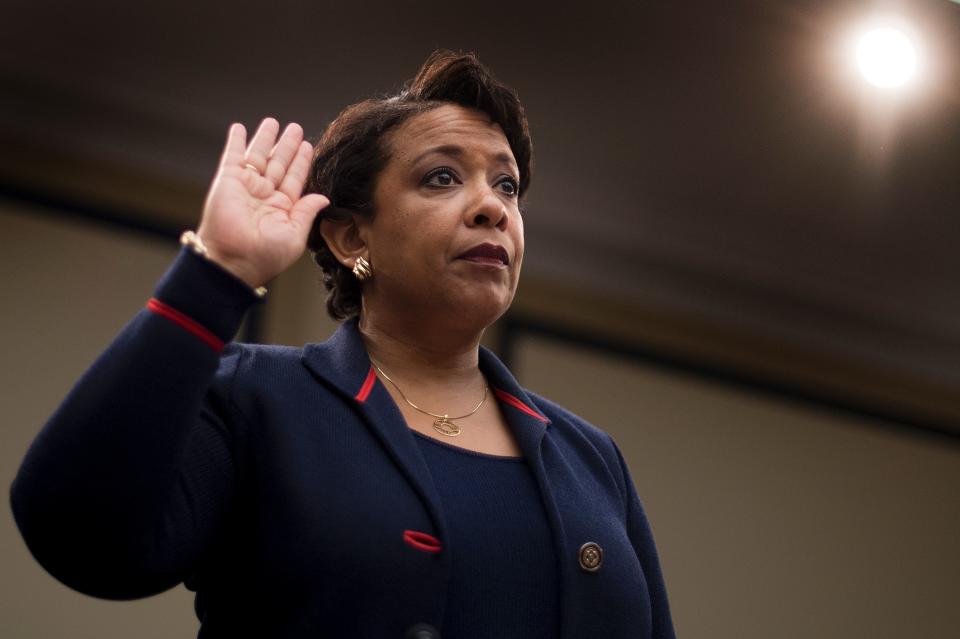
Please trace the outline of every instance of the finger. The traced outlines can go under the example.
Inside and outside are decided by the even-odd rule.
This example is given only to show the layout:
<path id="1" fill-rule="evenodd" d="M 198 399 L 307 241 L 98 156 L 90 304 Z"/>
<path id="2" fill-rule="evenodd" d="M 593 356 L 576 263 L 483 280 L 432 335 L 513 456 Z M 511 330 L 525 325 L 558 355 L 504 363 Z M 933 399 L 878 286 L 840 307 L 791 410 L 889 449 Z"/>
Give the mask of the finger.
<path id="1" fill-rule="evenodd" d="M 268 117 L 263 120 L 257 130 L 247 149 L 244 162 L 253 165 L 262 175 L 265 171 L 270 150 L 274 146 L 279 128 L 279 123 L 275 118 Z"/>
<path id="2" fill-rule="evenodd" d="M 241 123 L 234 123 L 229 127 L 225 146 L 222 154 L 220 163 L 221 167 L 230 166 L 242 167 L 244 163 L 244 157 L 246 145 L 246 129 Z"/>
<path id="3" fill-rule="evenodd" d="M 271 180 L 275 187 L 279 186 L 296 154 L 303 137 L 303 129 L 297 123 L 291 123 L 286 128 L 270 155 L 263 175 Z"/>
<path id="4" fill-rule="evenodd" d="M 309 142 L 304 141 L 299 144 L 297 152 L 286 173 L 283 180 L 279 186 L 279 190 L 285 194 L 293 201 L 297 201 L 301 196 L 308 174 L 310 167 L 313 149 Z"/>
<path id="5" fill-rule="evenodd" d="M 300 228 L 309 230 L 317 214 L 331 202 L 327 197 L 320 194 L 308 194 L 295 203 L 290 212 L 290 219 Z"/>

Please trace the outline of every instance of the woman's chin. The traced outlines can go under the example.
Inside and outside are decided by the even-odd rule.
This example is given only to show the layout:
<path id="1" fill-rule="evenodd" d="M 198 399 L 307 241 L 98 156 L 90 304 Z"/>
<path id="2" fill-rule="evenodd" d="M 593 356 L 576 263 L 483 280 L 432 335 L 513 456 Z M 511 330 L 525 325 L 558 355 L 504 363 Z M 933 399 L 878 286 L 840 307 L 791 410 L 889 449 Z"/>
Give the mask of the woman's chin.
<path id="1" fill-rule="evenodd" d="M 418 324 L 435 326 L 436 330 L 455 330 L 459 332 L 481 331 L 492 324 L 507 311 L 514 297 L 515 287 L 504 281 L 491 278 L 486 281 L 435 281 L 428 290 L 422 287 L 387 296 L 383 295 L 384 289 L 371 287 L 366 290 L 364 296 L 364 309 L 385 321 L 401 320 L 405 322 L 414 319 Z"/>
<path id="2" fill-rule="evenodd" d="M 504 289 L 500 287 L 478 287 L 472 290 L 462 291 L 455 299 L 451 299 L 448 307 L 451 321 L 481 330 L 491 325 L 507 311 L 513 299 L 513 291 Z"/>

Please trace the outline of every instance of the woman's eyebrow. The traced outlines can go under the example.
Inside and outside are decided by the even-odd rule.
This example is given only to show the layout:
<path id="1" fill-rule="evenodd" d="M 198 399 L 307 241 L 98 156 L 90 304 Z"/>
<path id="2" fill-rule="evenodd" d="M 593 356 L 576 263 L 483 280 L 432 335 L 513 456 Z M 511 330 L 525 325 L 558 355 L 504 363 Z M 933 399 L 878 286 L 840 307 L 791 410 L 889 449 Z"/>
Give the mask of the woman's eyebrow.
<path id="1" fill-rule="evenodd" d="M 417 164 L 424 158 L 432 154 L 441 154 L 456 157 L 462 157 L 464 154 L 464 149 L 457 145 L 448 144 L 432 147 L 428 149 L 419 155 L 413 160 L 413 164 Z"/>
<path id="2" fill-rule="evenodd" d="M 429 148 L 415 158 L 412 163 L 414 166 L 424 158 L 432 154 L 440 154 L 459 158 L 465 155 L 465 151 L 463 147 L 453 144 L 446 144 Z M 512 166 L 516 165 L 510 153 L 502 151 L 495 154 L 492 158 L 498 162 Z"/>

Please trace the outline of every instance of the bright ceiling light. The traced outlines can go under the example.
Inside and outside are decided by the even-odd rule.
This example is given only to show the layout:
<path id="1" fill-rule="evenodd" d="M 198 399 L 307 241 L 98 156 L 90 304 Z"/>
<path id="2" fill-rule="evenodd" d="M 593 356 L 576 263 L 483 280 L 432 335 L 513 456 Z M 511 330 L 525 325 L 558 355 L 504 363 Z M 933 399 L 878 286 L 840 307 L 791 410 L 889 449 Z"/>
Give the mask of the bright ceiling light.
<path id="1" fill-rule="evenodd" d="M 888 88 L 903 86 L 913 77 L 917 66 L 917 52 L 908 37 L 902 31 L 892 28 L 884 27 L 874 29 L 866 33 L 860 39 L 856 51 L 858 65 L 866 80 L 877 87 Z"/>

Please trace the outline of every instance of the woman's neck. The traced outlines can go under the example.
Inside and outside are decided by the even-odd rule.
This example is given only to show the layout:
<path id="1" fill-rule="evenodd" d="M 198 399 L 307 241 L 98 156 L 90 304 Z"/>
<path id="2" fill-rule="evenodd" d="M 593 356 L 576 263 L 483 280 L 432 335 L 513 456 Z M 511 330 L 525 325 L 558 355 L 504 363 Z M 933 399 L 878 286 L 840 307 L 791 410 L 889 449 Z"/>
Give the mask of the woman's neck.
<path id="1" fill-rule="evenodd" d="M 433 394 L 450 392 L 458 393 L 483 387 L 478 367 L 478 349 L 483 330 L 453 330 L 449 325 L 441 327 L 423 321 L 423 316 L 409 319 L 394 313 L 387 318 L 365 308 L 360 317 L 359 329 L 369 355 L 391 378 L 407 390 L 416 388 L 422 393 Z"/>

